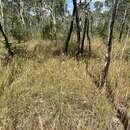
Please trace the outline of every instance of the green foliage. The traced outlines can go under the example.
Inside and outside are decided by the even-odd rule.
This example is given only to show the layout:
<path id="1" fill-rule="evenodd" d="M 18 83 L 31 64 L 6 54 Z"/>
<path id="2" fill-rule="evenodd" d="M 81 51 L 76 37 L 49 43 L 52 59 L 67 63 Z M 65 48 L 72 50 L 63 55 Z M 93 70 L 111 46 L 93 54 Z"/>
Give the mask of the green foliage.
<path id="1" fill-rule="evenodd" d="M 6 49 L 11 48 L 11 43 L 6 43 L 5 46 Z"/>
<path id="2" fill-rule="evenodd" d="M 57 15 L 63 15 L 64 9 L 65 0 L 57 0 L 59 1 L 56 0 L 55 7 L 55 11 Z"/>
<path id="3" fill-rule="evenodd" d="M 19 42 L 17 43 L 24 42 L 29 39 L 29 35 L 30 33 L 28 29 L 27 30 L 26 26 L 20 23 L 19 23 L 11 30 L 13 37 Z"/>
<path id="4" fill-rule="evenodd" d="M 43 39 L 51 38 L 50 37 L 51 29 L 50 24 L 47 23 L 42 26 L 41 35 Z"/>

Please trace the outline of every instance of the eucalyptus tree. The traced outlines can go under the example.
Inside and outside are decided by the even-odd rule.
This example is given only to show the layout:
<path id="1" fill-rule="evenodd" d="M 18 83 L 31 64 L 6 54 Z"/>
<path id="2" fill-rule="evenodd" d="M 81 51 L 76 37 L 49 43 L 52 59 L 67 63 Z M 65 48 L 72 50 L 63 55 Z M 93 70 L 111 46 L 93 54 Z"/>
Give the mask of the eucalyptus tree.
<path id="1" fill-rule="evenodd" d="M 2 0 L 0 0 L 0 21 L 3 27 L 3 31 L 4 29 L 4 15 L 3 12 L 4 14 L 3 10 L 4 4 Z"/>
<path id="2" fill-rule="evenodd" d="M 84 43 L 86 32 L 87 29 L 87 35 L 89 42 L 90 40 L 89 33 L 89 17 L 87 16 L 88 14 L 87 15 L 88 11 L 87 13 L 88 10 L 87 9 L 91 0 L 88 1 L 86 0 L 82 2 L 81 0 L 78 5 L 76 0 L 73 0 L 73 11 L 71 21 L 70 27 L 67 38 L 65 43 L 65 47 L 64 52 L 67 53 L 68 51 L 68 47 L 71 36 L 73 29 L 74 20 L 76 21 L 77 41 L 77 50 L 76 55 L 79 55 L 81 53 L 82 55 L 84 48 Z M 82 31 L 81 27 L 82 29 L 81 24 L 82 24 L 81 21 L 84 21 L 83 30 L 83 37 L 81 37 L 81 29 Z M 90 49 L 90 42 L 89 43 L 89 51 Z M 83 15 L 81 16 L 80 17 L 81 13 L 81 11 Z M 82 19 L 84 20 L 81 20 Z"/>
<path id="3" fill-rule="evenodd" d="M 113 4 L 111 16 L 109 23 L 108 37 L 106 45 L 106 50 L 104 64 L 101 77 L 100 86 L 101 87 L 103 87 L 107 79 L 108 75 L 109 68 L 111 60 L 111 57 L 112 43 L 113 32 L 115 21 L 117 9 L 117 7 L 119 0 L 113 0 Z"/>
<path id="4" fill-rule="evenodd" d="M 95 27 L 98 27 L 99 24 L 101 19 L 100 18 L 101 13 L 103 5 L 104 4 L 100 1 L 96 1 L 94 4 L 95 9 L 94 13 L 95 15 L 94 19 L 95 17 Z"/>
<path id="5" fill-rule="evenodd" d="M 68 49 L 68 47 L 71 36 L 73 30 L 74 18 L 76 17 L 77 33 L 77 41 L 78 45 L 77 49 L 81 48 L 80 47 L 80 32 L 79 19 L 78 13 L 77 0 L 73 0 L 73 12 L 71 22 L 70 27 L 67 38 L 65 43 L 65 47 L 64 51 L 67 55 Z M 78 50 L 77 55 L 79 52 Z"/>
<path id="6" fill-rule="evenodd" d="M 89 2 L 85 1 L 84 5 L 86 5 L 82 8 L 82 12 L 83 11 L 85 16 L 84 19 L 84 25 L 83 34 L 81 46 L 81 51 L 80 49 L 82 55 L 84 51 L 84 43 L 86 35 L 87 32 L 88 47 L 89 47 L 88 51 L 89 49 L 89 57 L 91 54 L 91 43 L 89 33 L 90 25 L 90 21 L 91 17 L 90 13 L 89 9 L 90 11 L 90 7 L 89 7 L 92 0 L 88 1 Z"/>
<path id="7" fill-rule="evenodd" d="M 77 0 L 73 0 L 73 4 L 75 11 L 76 19 L 77 33 L 77 50 L 76 54 L 77 56 L 80 52 L 81 40 L 80 26 L 79 21 L 80 23 L 79 15 L 78 11 Z"/>
<path id="8" fill-rule="evenodd" d="M 122 2 L 123 3 L 119 5 L 121 6 L 118 8 L 122 10 L 118 12 L 121 12 L 123 9 L 124 13 L 122 18 L 121 16 L 120 32 L 119 33 L 119 42 L 121 42 L 122 37 L 124 30 L 124 26 L 125 28 L 126 21 L 128 17 L 128 15 L 130 12 L 129 13 L 130 9 L 130 1 L 128 0 L 126 0 Z"/>
<path id="9" fill-rule="evenodd" d="M 70 39 L 72 34 L 74 21 L 75 13 L 75 9 L 74 7 L 72 15 L 71 22 L 68 34 L 67 38 L 65 42 L 65 46 L 64 51 L 67 55 L 68 51 L 68 50 Z"/>

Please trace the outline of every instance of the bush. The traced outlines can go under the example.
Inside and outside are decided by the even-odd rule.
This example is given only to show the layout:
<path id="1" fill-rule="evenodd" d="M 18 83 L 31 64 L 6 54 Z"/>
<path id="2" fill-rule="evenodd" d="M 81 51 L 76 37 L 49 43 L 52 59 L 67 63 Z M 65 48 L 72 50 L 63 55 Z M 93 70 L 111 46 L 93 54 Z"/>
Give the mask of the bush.
<path id="1" fill-rule="evenodd" d="M 19 43 L 27 41 L 28 38 L 29 40 L 29 33 L 30 35 L 28 28 L 27 30 L 26 26 L 20 23 L 18 23 L 11 31 L 13 36 L 18 42 Z"/>

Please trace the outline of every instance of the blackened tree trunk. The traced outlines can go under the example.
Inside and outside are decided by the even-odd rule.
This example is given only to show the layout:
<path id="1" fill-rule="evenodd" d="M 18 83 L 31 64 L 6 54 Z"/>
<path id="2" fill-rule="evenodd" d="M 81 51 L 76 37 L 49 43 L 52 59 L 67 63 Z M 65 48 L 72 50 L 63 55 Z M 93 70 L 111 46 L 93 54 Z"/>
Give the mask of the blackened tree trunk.
<path id="1" fill-rule="evenodd" d="M 5 40 L 5 46 L 8 51 L 9 56 L 13 57 L 13 53 L 11 49 L 11 47 L 8 41 L 8 39 L 2 27 L 1 22 L 0 24 L 0 30 Z"/>
<path id="2" fill-rule="evenodd" d="M 90 28 L 92 30 L 90 30 L 92 37 L 93 35 L 93 17 L 91 15 L 91 19 Z"/>
<path id="3" fill-rule="evenodd" d="M 87 34 L 88 46 L 88 52 L 90 57 L 91 55 L 91 42 L 89 34 L 89 20 L 87 16 L 86 15 L 84 25 L 84 29 L 82 41 L 81 48 L 81 53 L 82 55 L 84 51 L 84 47 L 85 35 Z M 86 33 L 86 32 L 87 32 L 88 33 Z"/>
<path id="4" fill-rule="evenodd" d="M 87 37 L 89 44 L 89 52 L 91 52 L 90 40 L 89 33 L 89 22 L 88 13 L 86 13 L 85 16 L 84 26 L 83 35 L 81 46 L 81 54 L 83 54 L 84 50 L 84 44 L 86 32 L 87 29 Z M 91 4 L 89 3 L 93 0 L 90 0 L 87 4 L 87 1 L 85 0 L 85 9 Z M 87 11 L 89 12 L 88 9 Z"/>
<path id="5" fill-rule="evenodd" d="M 112 12 L 109 24 L 108 38 L 106 46 L 105 60 L 104 65 L 102 72 L 100 84 L 99 83 L 100 87 L 103 87 L 107 78 L 109 69 L 110 61 L 111 61 L 111 57 L 112 43 L 113 30 L 115 21 L 116 13 L 116 11 L 118 3 L 119 0 L 114 0 L 113 5 Z"/>
<path id="6" fill-rule="evenodd" d="M 67 55 L 69 43 L 73 29 L 74 19 L 75 13 L 75 9 L 74 7 L 73 12 L 72 18 L 69 31 L 65 44 L 65 48 L 64 51 Z"/>
<path id="7" fill-rule="evenodd" d="M 84 24 L 84 28 L 82 41 L 81 48 L 81 54 L 83 54 L 84 50 L 84 44 L 86 32 L 87 24 L 87 15 L 85 18 Z"/>
<path id="8" fill-rule="evenodd" d="M 77 54 L 76 54 L 77 56 L 80 52 L 80 45 L 81 41 L 80 32 L 80 24 L 79 23 L 80 21 L 78 13 L 77 0 L 73 0 L 73 4 L 76 16 L 76 20 L 77 32 Z"/>
<path id="9" fill-rule="evenodd" d="M 125 10 L 123 18 L 121 25 L 121 27 L 119 37 L 119 42 L 121 42 L 123 32 L 126 20 L 129 8 L 129 5 L 128 5 Z"/>

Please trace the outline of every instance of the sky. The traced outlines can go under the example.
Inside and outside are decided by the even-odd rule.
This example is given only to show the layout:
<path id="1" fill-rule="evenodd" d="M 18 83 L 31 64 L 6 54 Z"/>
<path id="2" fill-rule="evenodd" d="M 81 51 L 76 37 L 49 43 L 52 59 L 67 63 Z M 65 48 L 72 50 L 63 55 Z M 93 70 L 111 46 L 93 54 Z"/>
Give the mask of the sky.
<path id="1" fill-rule="evenodd" d="M 67 0 L 68 8 L 69 11 L 72 12 L 73 6 L 72 0 Z M 91 9 L 94 10 L 94 4 L 92 4 L 96 1 L 100 1 L 104 3 L 105 0 L 92 0 L 91 4 L 92 3 L 90 6 Z M 103 10 L 107 10 L 107 9 L 104 5 Z"/>

